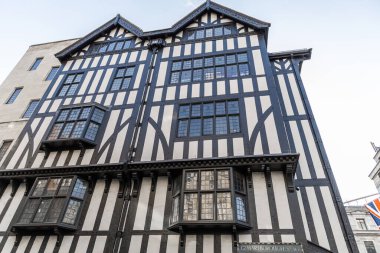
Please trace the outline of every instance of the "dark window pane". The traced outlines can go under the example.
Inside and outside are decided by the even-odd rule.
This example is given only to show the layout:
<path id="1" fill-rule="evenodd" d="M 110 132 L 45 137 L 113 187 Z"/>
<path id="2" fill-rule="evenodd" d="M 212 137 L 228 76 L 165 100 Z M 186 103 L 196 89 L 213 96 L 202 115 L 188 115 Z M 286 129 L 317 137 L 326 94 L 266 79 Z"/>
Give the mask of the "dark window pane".
<path id="1" fill-rule="evenodd" d="M 368 253 L 376 253 L 376 251 L 373 241 L 364 241 L 364 244 L 366 248 L 367 252 Z"/>
<path id="2" fill-rule="evenodd" d="M 77 120 L 79 116 L 80 111 L 81 109 L 79 108 L 75 108 L 77 109 L 72 109 L 70 113 L 70 115 L 67 120 Z"/>
<path id="3" fill-rule="evenodd" d="M 181 77 L 181 81 L 182 83 L 185 82 L 190 82 L 191 80 L 191 75 L 192 71 L 190 70 L 186 70 L 188 71 L 182 71 Z"/>
<path id="4" fill-rule="evenodd" d="M 91 120 L 98 123 L 102 123 L 102 122 L 104 115 L 104 111 L 101 110 L 97 108 L 95 108 L 92 116 Z"/>
<path id="5" fill-rule="evenodd" d="M 131 45 L 131 40 L 126 40 L 128 41 L 125 41 L 123 49 L 126 49 L 130 47 Z"/>
<path id="6" fill-rule="evenodd" d="M 189 31 L 188 34 L 188 39 L 190 40 L 194 40 L 195 38 L 195 32 L 193 31 Z"/>
<path id="7" fill-rule="evenodd" d="M 99 53 L 102 53 L 106 51 L 107 45 L 108 44 L 101 44 L 99 51 Z"/>
<path id="8" fill-rule="evenodd" d="M 216 115 L 222 115 L 226 114 L 225 102 L 217 102 L 216 105 Z"/>
<path id="9" fill-rule="evenodd" d="M 204 80 L 210 80 L 214 79 L 214 68 L 208 68 L 204 69 Z"/>
<path id="10" fill-rule="evenodd" d="M 57 190 L 61 180 L 60 178 L 53 178 L 49 179 L 49 180 L 47 184 L 46 191 L 44 195 L 47 196 L 54 196 Z"/>
<path id="11" fill-rule="evenodd" d="M 47 212 L 51 203 L 52 199 L 46 199 L 42 200 L 38 208 L 34 218 L 33 221 L 33 222 L 38 223 L 42 223 L 44 220 Z"/>
<path id="12" fill-rule="evenodd" d="M 224 67 L 216 67 L 216 78 L 224 78 L 225 76 L 225 71 Z"/>
<path id="13" fill-rule="evenodd" d="M 91 107 L 85 107 L 85 109 L 84 107 L 80 116 L 80 119 L 86 119 L 88 118 L 91 111 Z"/>
<path id="14" fill-rule="evenodd" d="M 171 222 L 172 224 L 178 222 L 179 220 L 179 196 L 175 196 L 177 197 L 174 197 L 173 201 L 172 210 Z"/>
<path id="15" fill-rule="evenodd" d="M 37 69 L 41 62 L 43 58 L 37 58 L 31 67 L 30 70 L 34 70 Z"/>
<path id="16" fill-rule="evenodd" d="M 219 36 L 223 35 L 223 27 L 217 27 L 213 30 L 215 31 L 215 36 Z"/>
<path id="17" fill-rule="evenodd" d="M 191 69 L 192 67 L 192 61 L 190 60 L 186 60 L 188 61 L 184 61 L 183 64 L 183 69 Z"/>
<path id="18" fill-rule="evenodd" d="M 204 37 L 204 30 L 202 29 L 197 31 L 196 32 L 196 39 L 203 39 Z"/>
<path id="19" fill-rule="evenodd" d="M 246 222 L 247 221 L 246 212 L 246 208 L 245 199 L 241 196 L 236 196 L 236 209 L 237 219 L 240 221 Z"/>
<path id="20" fill-rule="evenodd" d="M 18 223 L 25 224 L 26 224 L 30 223 L 33 217 L 35 212 L 37 209 L 39 205 L 40 199 L 29 199 L 26 204 L 22 214 L 19 219 Z"/>
<path id="21" fill-rule="evenodd" d="M 238 76 L 237 71 L 237 66 L 235 65 L 229 65 L 231 66 L 227 66 L 227 77 L 236 77 Z"/>
<path id="22" fill-rule="evenodd" d="M 230 26 L 226 26 L 225 28 L 224 26 L 224 35 L 228 35 L 232 34 L 232 28 Z"/>
<path id="23" fill-rule="evenodd" d="M 241 173 L 237 172 L 235 172 L 234 175 L 234 186 L 236 191 L 243 192 L 244 194 L 245 190 L 244 177 Z"/>
<path id="24" fill-rule="evenodd" d="M 207 29 L 206 30 L 206 37 L 212 37 L 213 35 L 213 29 L 211 28 Z"/>
<path id="25" fill-rule="evenodd" d="M 245 76 L 249 75 L 249 69 L 247 64 L 239 64 L 239 68 L 240 76 Z"/>
<path id="26" fill-rule="evenodd" d="M 239 113 L 239 106 L 238 101 L 228 101 L 227 104 L 228 110 L 228 114 L 235 114 Z"/>
<path id="27" fill-rule="evenodd" d="M 224 65 L 225 63 L 225 57 L 223 56 L 217 56 L 219 57 L 215 57 L 215 65 Z"/>
<path id="28" fill-rule="evenodd" d="M 55 123 L 48 138 L 49 140 L 53 140 L 58 138 L 59 134 L 60 133 L 63 126 L 63 123 L 57 123 L 56 125 Z"/>
<path id="29" fill-rule="evenodd" d="M 189 105 L 182 105 L 184 106 L 180 106 L 179 111 L 179 116 L 177 117 L 181 118 L 184 118 L 189 117 L 190 107 Z"/>
<path id="30" fill-rule="evenodd" d="M 30 118 L 33 113 L 35 110 L 39 102 L 40 101 L 32 101 L 29 105 L 23 116 L 23 118 Z"/>
<path id="31" fill-rule="evenodd" d="M 78 198 L 83 199 L 84 196 L 86 192 L 87 186 L 87 182 L 80 180 L 82 179 L 77 179 L 72 193 L 72 197 L 74 197 Z"/>
<path id="32" fill-rule="evenodd" d="M 193 65 L 194 63 L 194 68 L 199 68 L 203 67 L 203 59 L 195 59 Z"/>
<path id="33" fill-rule="evenodd" d="M 81 122 L 77 122 L 71 135 L 71 138 L 78 138 L 82 137 L 82 134 L 85 127 L 86 122 L 84 121 L 79 121 Z"/>
<path id="34" fill-rule="evenodd" d="M 194 117 L 201 116 L 201 105 L 199 104 L 194 104 L 196 105 L 192 105 L 191 116 Z"/>
<path id="35" fill-rule="evenodd" d="M 37 183 L 33 192 L 32 196 L 37 197 L 42 196 L 47 184 L 48 179 L 39 179 L 37 182 Z"/>
<path id="36" fill-rule="evenodd" d="M 214 65 L 214 58 L 212 57 L 207 57 L 209 58 L 205 58 L 204 62 L 206 63 L 204 63 L 205 67 L 209 67 Z"/>
<path id="37" fill-rule="evenodd" d="M 52 67 L 52 68 L 47 77 L 46 78 L 47 82 L 49 80 L 52 80 L 55 76 L 57 73 L 59 69 L 59 67 Z"/>
<path id="38" fill-rule="evenodd" d="M 172 84 L 175 84 L 179 82 L 179 73 L 181 72 L 173 72 L 171 75 L 171 79 L 170 83 Z"/>
<path id="39" fill-rule="evenodd" d="M 46 216 L 45 222 L 50 223 L 57 223 L 59 217 L 62 211 L 65 200 L 64 198 L 56 198 L 58 199 L 54 199 L 49 210 L 49 211 Z"/>
<path id="40" fill-rule="evenodd" d="M 182 66 L 182 62 L 178 61 L 179 62 L 173 62 L 172 67 L 172 71 L 181 70 Z"/>
<path id="41" fill-rule="evenodd" d="M 69 137 L 74 126 L 74 123 L 67 123 L 64 128 L 62 132 L 61 133 L 60 138 L 67 138 Z"/>
<path id="42" fill-rule="evenodd" d="M 212 135 L 213 133 L 213 118 L 204 118 L 203 121 L 203 135 Z"/>
<path id="43" fill-rule="evenodd" d="M 67 194 L 72 181 L 72 178 L 63 178 L 61 184 L 60 188 L 58 192 L 58 195 L 65 195 Z"/>
<path id="44" fill-rule="evenodd" d="M 237 58 L 239 63 L 247 62 L 248 60 L 247 53 L 240 53 L 242 54 L 237 54 Z"/>
<path id="45" fill-rule="evenodd" d="M 190 128 L 189 135 L 192 137 L 196 136 L 200 136 L 201 134 L 201 119 L 191 119 L 190 122 Z"/>
<path id="46" fill-rule="evenodd" d="M 91 122 L 88 127 L 85 137 L 87 139 L 94 141 L 96 137 L 97 132 L 99 127 L 98 125 Z"/>
<path id="47" fill-rule="evenodd" d="M 66 210 L 64 217 L 62 221 L 64 223 L 71 224 L 75 224 L 76 219 L 81 205 L 81 202 L 76 200 L 70 199 L 69 204 Z"/>
<path id="48" fill-rule="evenodd" d="M 108 51 L 113 51 L 115 47 L 116 43 L 114 42 L 112 43 L 110 43 L 108 48 L 107 51 L 110 52 Z"/>
<path id="49" fill-rule="evenodd" d="M 121 50 L 123 47 L 123 42 L 117 42 L 115 49 L 116 50 Z"/>
<path id="50" fill-rule="evenodd" d="M 230 133 L 236 133 L 240 132 L 240 130 L 239 117 L 237 116 L 231 116 L 230 115 L 229 120 Z"/>
<path id="51" fill-rule="evenodd" d="M 235 55 L 227 55 L 226 60 L 227 58 L 227 64 L 232 64 L 236 63 L 236 59 Z"/>
<path id="52" fill-rule="evenodd" d="M 203 104 L 203 116 L 213 116 L 214 114 L 214 103 L 205 103 L 207 104 Z"/>
<path id="53" fill-rule="evenodd" d="M 23 88 L 16 88 L 12 94 L 11 96 L 6 103 L 6 104 L 10 104 L 14 103 L 14 102 L 20 93 L 22 89 Z"/>
<path id="54" fill-rule="evenodd" d="M 200 81 L 202 80 L 202 76 L 203 70 L 201 69 L 197 69 L 193 71 L 193 81 Z"/>
<path id="55" fill-rule="evenodd" d="M 187 136 L 188 120 L 180 120 L 178 124 L 178 137 L 183 137 Z"/>
<path id="56" fill-rule="evenodd" d="M 216 132 L 217 135 L 223 134 L 227 134 L 227 121 L 226 117 L 216 117 L 216 123 L 215 121 L 216 127 L 215 126 Z"/>

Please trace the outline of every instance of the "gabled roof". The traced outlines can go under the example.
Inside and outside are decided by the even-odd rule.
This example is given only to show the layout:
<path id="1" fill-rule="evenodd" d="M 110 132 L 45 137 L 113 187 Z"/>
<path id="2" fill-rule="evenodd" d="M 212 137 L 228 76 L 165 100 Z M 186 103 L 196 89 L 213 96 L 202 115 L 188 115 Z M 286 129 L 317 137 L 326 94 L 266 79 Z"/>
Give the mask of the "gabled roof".
<path id="1" fill-rule="evenodd" d="M 246 15 L 208 0 L 176 23 L 170 28 L 146 32 L 143 32 L 143 30 L 129 21 L 125 19 L 118 14 L 117 16 L 73 44 L 72 45 L 57 53 L 56 56 L 59 60 L 63 60 L 75 52 L 86 46 L 107 32 L 119 25 L 133 34 L 142 39 L 149 39 L 174 35 L 194 21 L 194 19 L 206 12 L 211 10 L 255 29 L 264 31 L 266 40 L 267 40 L 268 30 L 271 24 Z"/>

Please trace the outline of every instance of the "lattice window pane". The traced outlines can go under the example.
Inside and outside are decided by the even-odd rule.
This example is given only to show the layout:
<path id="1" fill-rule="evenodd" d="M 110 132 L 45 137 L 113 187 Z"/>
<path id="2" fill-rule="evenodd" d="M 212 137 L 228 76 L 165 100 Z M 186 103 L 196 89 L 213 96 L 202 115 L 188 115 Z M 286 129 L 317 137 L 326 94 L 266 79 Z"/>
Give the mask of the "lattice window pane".
<path id="1" fill-rule="evenodd" d="M 91 122 L 88 127 L 85 137 L 87 139 L 94 141 L 96 137 L 99 127 L 97 124 Z"/>
<path id="2" fill-rule="evenodd" d="M 64 83 L 67 84 L 73 83 L 75 76 L 75 74 L 71 74 L 69 75 L 68 75 Z"/>
<path id="3" fill-rule="evenodd" d="M 52 199 L 43 199 L 40 204 L 34 217 L 33 222 L 38 223 L 40 223 L 44 221 L 46 214 L 47 213 L 51 203 Z"/>
<path id="4" fill-rule="evenodd" d="M 190 110 L 190 106 L 188 105 L 182 105 L 181 107 L 180 105 L 179 112 L 179 116 L 177 117 L 181 118 L 185 118 L 189 117 Z"/>
<path id="5" fill-rule="evenodd" d="M 40 199 L 29 199 L 26 204 L 22 214 L 19 219 L 18 223 L 25 224 L 26 224 L 30 223 L 33 217 L 35 212 L 37 209 L 39 205 Z"/>
<path id="6" fill-rule="evenodd" d="M 101 123 L 103 119 L 104 115 L 104 111 L 101 110 L 97 108 L 96 107 L 92 116 L 91 120 L 98 123 Z"/>
<path id="7" fill-rule="evenodd" d="M 64 128 L 60 135 L 60 138 L 68 138 L 70 135 L 74 126 L 74 123 L 67 123 Z"/>
<path id="8" fill-rule="evenodd" d="M 230 187 L 230 172 L 227 170 L 218 170 L 217 173 L 217 185 L 218 189 L 229 189 Z"/>
<path id="9" fill-rule="evenodd" d="M 216 78 L 224 78 L 225 76 L 225 68 L 223 67 L 216 67 Z"/>
<path id="10" fill-rule="evenodd" d="M 230 133 L 236 133 L 240 132 L 240 128 L 239 117 L 237 116 L 231 116 L 230 115 L 229 120 Z"/>
<path id="11" fill-rule="evenodd" d="M 212 135 L 213 133 L 213 118 L 206 118 L 204 119 L 203 120 L 203 134 L 206 135 Z"/>
<path id="12" fill-rule="evenodd" d="M 246 211 L 246 205 L 245 200 L 244 198 L 240 196 L 236 196 L 235 201 L 236 199 L 236 208 L 237 220 L 245 222 L 247 222 Z"/>
<path id="13" fill-rule="evenodd" d="M 70 96 L 74 95 L 78 87 L 78 84 L 72 84 L 69 89 L 66 95 L 69 96 Z"/>
<path id="14" fill-rule="evenodd" d="M 236 77 L 238 76 L 237 67 L 236 65 L 229 65 L 231 66 L 227 66 L 227 75 L 228 79 L 230 77 Z"/>
<path id="15" fill-rule="evenodd" d="M 124 78 L 123 83 L 121 87 L 121 89 L 125 89 L 129 88 L 130 82 L 131 82 L 131 78 Z"/>
<path id="16" fill-rule="evenodd" d="M 49 179 L 49 180 L 47 184 L 46 191 L 44 195 L 47 196 L 54 196 L 57 190 L 61 180 L 61 178 L 53 178 Z"/>
<path id="17" fill-rule="evenodd" d="M 77 74 L 74 80 L 74 83 L 79 83 L 81 81 L 83 74 Z"/>
<path id="18" fill-rule="evenodd" d="M 182 62 L 180 61 L 176 61 L 178 62 L 173 62 L 172 67 L 172 71 L 174 71 L 181 70 L 182 66 Z"/>
<path id="19" fill-rule="evenodd" d="M 128 41 L 125 41 L 123 49 L 128 49 L 131 45 L 131 40 L 126 40 Z"/>
<path id="20" fill-rule="evenodd" d="M 61 184 L 60 188 L 58 192 L 58 195 L 66 195 L 68 193 L 70 186 L 72 182 L 72 178 L 63 178 Z"/>
<path id="21" fill-rule="evenodd" d="M 198 172 L 186 172 L 185 178 L 186 182 L 185 190 L 194 190 L 198 189 Z"/>
<path id="22" fill-rule="evenodd" d="M 133 76 L 134 70 L 136 68 L 132 67 L 128 67 L 130 68 L 127 68 L 125 75 L 126 76 Z"/>
<path id="23" fill-rule="evenodd" d="M 71 110 L 66 110 L 68 109 L 64 110 L 61 111 L 57 120 L 58 122 L 63 121 L 65 121 L 66 120 L 68 115 L 70 111 Z"/>
<path id="24" fill-rule="evenodd" d="M 217 219 L 220 220 L 231 220 L 233 219 L 232 212 L 231 198 L 231 194 L 230 192 L 227 192 L 223 193 L 217 193 Z"/>
<path id="25" fill-rule="evenodd" d="M 213 29 L 211 28 L 207 29 L 206 30 L 206 37 L 212 37 L 213 35 Z"/>
<path id="26" fill-rule="evenodd" d="M 228 35 L 232 34 L 232 28 L 229 26 L 225 26 L 224 29 L 224 35 Z"/>
<path id="27" fill-rule="evenodd" d="M 227 134 L 227 121 L 226 117 L 218 117 L 216 118 L 216 122 L 215 124 L 216 134 Z"/>
<path id="28" fill-rule="evenodd" d="M 33 70 L 37 69 L 41 62 L 43 58 L 37 58 L 29 70 Z"/>
<path id="29" fill-rule="evenodd" d="M 55 76 L 57 73 L 59 69 L 59 67 L 52 67 L 52 68 L 51 70 L 46 78 L 47 81 L 52 80 Z"/>
<path id="30" fill-rule="evenodd" d="M 217 56 L 219 57 L 215 57 L 215 65 L 224 65 L 225 63 L 225 57 L 223 56 Z"/>
<path id="31" fill-rule="evenodd" d="M 77 122 L 71 135 L 71 138 L 80 138 L 82 135 L 83 131 L 85 127 L 86 122 L 84 121 L 79 121 L 81 122 Z"/>
<path id="32" fill-rule="evenodd" d="M 195 104 L 191 106 L 191 116 L 194 117 L 201 116 L 201 105 L 199 104 Z"/>
<path id="33" fill-rule="evenodd" d="M 225 102 L 217 102 L 216 105 L 216 115 L 222 115 L 226 114 L 226 111 Z"/>
<path id="34" fill-rule="evenodd" d="M 199 68 L 203 67 L 203 59 L 194 59 L 194 63 L 192 64 L 194 64 L 194 68 Z"/>
<path id="35" fill-rule="evenodd" d="M 102 44 L 100 47 L 99 52 L 101 53 L 106 52 L 107 46 L 107 44 Z"/>
<path id="36" fill-rule="evenodd" d="M 187 69 L 191 69 L 192 67 L 192 61 L 191 60 L 187 60 L 183 62 L 183 70 Z"/>
<path id="37" fill-rule="evenodd" d="M 237 54 L 237 58 L 239 63 L 248 62 L 248 58 L 247 53 L 240 53 L 242 54 Z"/>
<path id="38" fill-rule="evenodd" d="M 125 42 L 117 42 L 115 49 L 116 50 L 121 50 L 123 47 L 123 43 Z"/>
<path id="39" fill-rule="evenodd" d="M 77 179 L 72 193 L 72 197 L 74 197 L 78 198 L 83 199 L 84 196 L 87 188 L 87 182 L 83 181 L 84 180 Z"/>
<path id="40" fill-rule="evenodd" d="M 12 94 L 11 96 L 6 103 L 6 104 L 10 104 L 14 103 L 14 102 L 20 93 L 22 89 L 23 88 L 16 88 Z"/>
<path id="41" fill-rule="evenodd" d="M 63 85 L 59 93 L 59 96 L 65 96 L 70 86 L 68 85 Z"/>
<path id="42" fill-rule="evenodd" d="M 191 119 L 190 122 L 190 129 L 189 134 L 191 137 L 200 136 L 201 136 L 201 119 Z"/>
<path id="43" fill-rule="evenodd" d="M 188 34 L 188 40 L 194 40 L 195 38 L 195 32 L 193 31 L 189 31 Z"/>
<path id="44" fill-rule="evenodd" d="M 63 198 L 58 198 L 53 200 L 50 208 L 46 216 L 45 222 L 50 223 L 56 223 L 62 211 L 64 205 L 65 199 Z"/>
<path id="45" fill-rule="evenodd" d="M 180 73 L 178 72 L 174 72 L 171 74 L 171 78 L 170 82 L 171 84 L 175 84 L 179 83 L 179 79 Z"/>
<path id="46" fill-rule="evenodd" d="M 217 27 L 214 29 L 215 35 L 216 36 L 222 36 L 223 34 L 223 27 Z"/>
<path id="47" fill-rule="evenodd" d="M 58 138 L 60 132 L 61 132 L 63 125 L 63 123 L 57 123 L 56 125 L 55 123 L 48 138 L 50 140 L 54 140 Z"/>
<path id="48" fill-rule="evenodd" d="M 172 212 L 171 223 L 175 223 L 179 221 L 179 196 L 178 196 L 173 199 Z"/>
<path id="49" fill-rule="evenodd" d="M 203 70 L 201 69 L 197 69 L 193 71 L 193 81 L 200 81 L 202 80 Z"/>
<path id="50" fill-rule="evenodd" d="M 69 204 L 66 210 L 64 217 L 62 221 L 64 223 L 71 224 L 75 224 L 76 219 L 81 205 L 81 202 L 76 200 L 70 199 Z"/>
<path id="51" fill-rule="evenodd" d="M 204 30 L 203 29 L 201 30 L 197 30 L 196 33 L 196 39 L 203 39 L 204 37 Z"/>
<path id="52" fill-rule="evenodd" d="M 112 43 L 110 43 L 107 50 L 109 52 L 114 50 L 116 43 L 114 42 Z"/>
<path id="53" fill-rule="evenodd" d="M 239 70 L 240 76 L 245 76 L 249 75 L 249 69 L 248 64 L 239 64 Z"/>
<path id="54" fill-rule="evenodd" d="M 207 104 L 203 104 L 203 116 L 213 116 L 214 114 L 214 104 L 212 103 L 205 103 Z"/>
<path id="55" fill-rule="evenodd" d="M 111 90 L 112 91 L 119 90 L 121 86 L 123 79 L 124 78 L 115 78 L 112 83 Z"/>
<path id="56" fill-rule="evenodd" d="M 72 109 L 69 116 L 67 120 L 73 121 L 71 120 L 77 120 L 79 116 L 80 112 L 81 109 L 79 108 L 74 108 L 76 109 Z"/>
<path id="57" fill-rule="evenodd" d="M 91 107 L 85 107 L 85 109 L 84 107 L 80 116 L 79 119 L 87 119 L 89 116 L 91 111 Z"/>
<path id="58" fill-rule="evenodd" d="M 188 71 L 183 71 L 181 75 L 181 81 L 182 83 L 187 82 L 191 82 L 191 77 L 192 71 L 190 70 L 186 70 Z"/>
<path id="59" fill-rule="evenodd" d="M 178 124 L 178 137 L 183 137 L 187 136 L 188 120 L 180 120 Z"/>
<path id="60" fill-rule="evenodd" d="M 204 62 L 204 66 L 207 67 L 214 66 L 214 58 L 212 57 L 209 57 L 205 58 Z"/>
<path id="61" fill-rule="evenodd" d="M 243 175 L 241 173 L 235 172 L 234 175 L 234 184 L 235 190 L 243 193 L 245 192 L 245 187 L 244 180 L 245 180 Z"/>
<path id="62" fill-rule="evenodd" d="M 47 184 L 48 179 L 39 179 L 37 182 L 36 186 L 33 192 L 32 196 L 36 197 L 41 196 L 42 196 L 43 193 Z"/>
<path id="63" fill-rule="evenodd" d="M 214 194 L 212 193 L 209 193 L 205 194 L 201 194 L 201 219 L 204 220 L 210 220 L 214 219 Z"/>
<path id="64" fill-rule="evenodd" d="M 235 64 L 236 62 L 236 57 L 233 53 L 233 55 L 228 55 L 226 56 L 226 60 L 227 64 Z"/>
<path id="65" fill-rule="evenodd" d="M 39 102 L 40 101 L 32 101 L 29 105 L 23 116 L 23 118 L 30 118 L 35 110 Z"/>
<path id="66" fill-rule="evenodd" d="M 228 114 L 238 114 L 239 112 L 239 106 L 238 101 L 228 101 L 227 104 L 228 110 Z"/>
<path id="67" fill-rule="evenodd" d="M 201 190 L 213 190 L 215 187 L 214 183 L 215 181 L 214 175 L 214 171 L 201 171 Z"/>
<path id="68" fill-rule="evenodd" d="M 214 79 L 214 68 L 208 68 L 204 69 L 204 80 L 210 80 Z"/>
<path id="69" fill-rule="evenodd" d="M 123 77 L 125 72 L 125 68 L 120 68 L 122 69 L 118 69 L 116 75 L 117 78 L 122 77 Z"/>
<path id="70" fill-rule="evenodd" d="M 191 221 L 198 220 L 198 198 L 197 194 L 184 194 L 184 202 L 183 219 L 187 221 Z"/>

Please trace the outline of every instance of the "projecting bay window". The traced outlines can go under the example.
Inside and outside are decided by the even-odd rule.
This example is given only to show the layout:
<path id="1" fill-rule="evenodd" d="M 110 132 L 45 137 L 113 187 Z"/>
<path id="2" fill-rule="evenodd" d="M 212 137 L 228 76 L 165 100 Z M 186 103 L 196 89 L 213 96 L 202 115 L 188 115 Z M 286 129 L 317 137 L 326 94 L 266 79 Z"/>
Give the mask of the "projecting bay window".
<path id="1" fill-rule="evenodd" d="M 44 230 L 58 228 L 70 230 L 75 230 L 78 224 L 78 220 L 86 194 L 88 183 L 80 178 L 72 176 L 66 177 L 37 178 L 30 192 L 27 200 L 17 221 L 13 226 L 15 230 L 19 229 L 28 230 L 42 229 Z"/>
<path id="2" fill-rule="evenodd" d="M 238 171 L 231 168 L 216 168 L 212 169 L 193 169 L 185 170 L 181 176 L 178 176 L 174 183 L 173 192 L 172 212 L 171 221 L 171 228 L 175 228 L 179 226 L 184 226 L 195 227 L 196 225 L 203 226 L 213 226 L 218 225 L 223 226 L 236 225 L 240 225 L 245 228 L 249 227 L 248 222 L 246 194 L 245 176 Z"/>
<path id="3" fill-rule="evenodd" d="M 248 61 L 248 57 L 247 53 L 239 53 L 235 54 L 231 54 L 215 56 L 206 57 L 202 58 L 190 59 L 179 61 L 174 61 L 172 64 L 170 82 L 170 84 L 187 83 L 191 82 L 206 81 L 217 79 L 231 78 L 244 77 L 250 75 L 250 71 Z"/>
<path id="4" fill-rule="evenodd" d="M 220 101 L 199 103 L 180 105 L 178 114 L 177 135 L 179 137 L 195 137 L 211 135 L 219 135 L 240 133 L 240 129 L 239 104 L 237 100 L 229 100 L 225 101 Z"/>
<path id="5" fill-rule="evenodd" d="M 85 106 L 64 108 L 59 111 L 55 121 L 48 135 L 46 140 L 42 142 L 41 149 L 45 150 L 61 150 L 69 148 L 81 148 L 94 146 L 96 145 L 95 141 L 100 127 L 102 123 L 105 113 L 105 108 L 101 107 L 98 105 L 83 105 Z"/>

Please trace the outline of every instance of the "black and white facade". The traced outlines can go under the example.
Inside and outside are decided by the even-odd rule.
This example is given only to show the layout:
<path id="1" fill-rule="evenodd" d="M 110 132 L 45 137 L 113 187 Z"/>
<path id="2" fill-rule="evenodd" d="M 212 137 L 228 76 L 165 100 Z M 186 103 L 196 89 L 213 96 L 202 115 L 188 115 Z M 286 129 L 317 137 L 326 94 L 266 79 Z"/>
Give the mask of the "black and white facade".
<path id="1" fill-rule="evenodd" d="M 207 1 L 170 28 L 146 33 L 119 15 L 57 54 L 61 65 L 33 114 L 8 154 L 0 163 L 0 252 L 128 252 L 132 253 L 167 252 L 195 253 L 202 252 L 230 253 L 235 252 L 273 252 L 286 248 L 298 252 L 358 252 L 353 236 L 300 76 L 302 62 L 311 58 L 311 49 L 272 53 L 267 52 L 267 38 L 270 24 L 234 11 L 215 3 Z"/>

